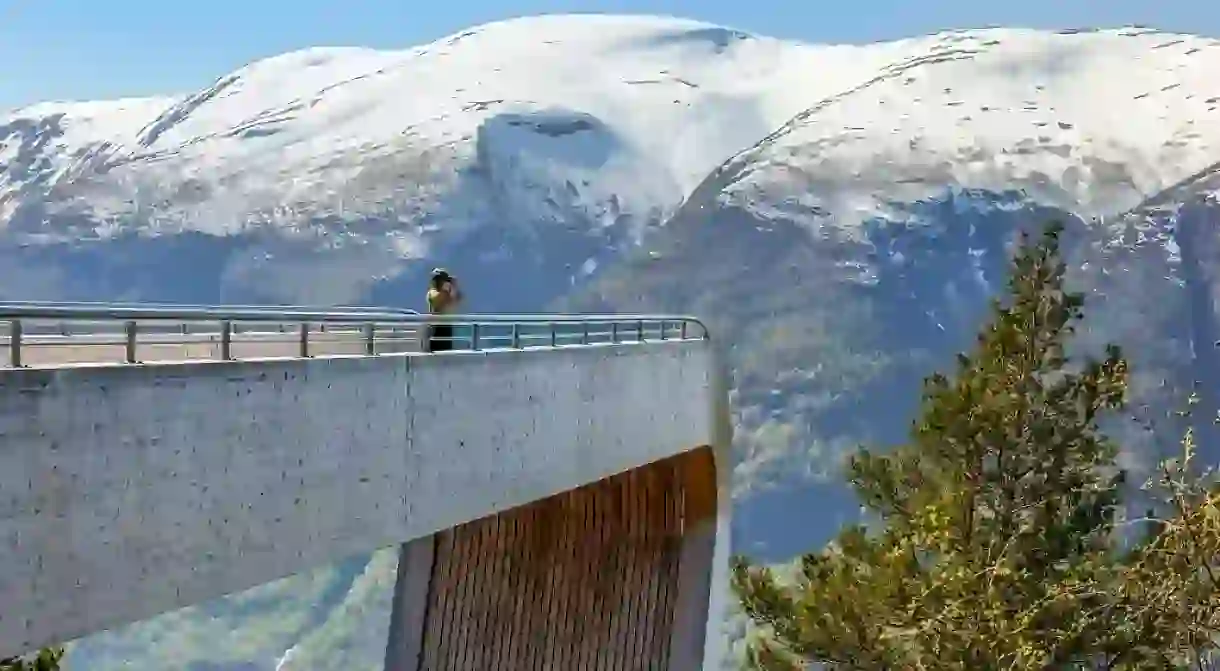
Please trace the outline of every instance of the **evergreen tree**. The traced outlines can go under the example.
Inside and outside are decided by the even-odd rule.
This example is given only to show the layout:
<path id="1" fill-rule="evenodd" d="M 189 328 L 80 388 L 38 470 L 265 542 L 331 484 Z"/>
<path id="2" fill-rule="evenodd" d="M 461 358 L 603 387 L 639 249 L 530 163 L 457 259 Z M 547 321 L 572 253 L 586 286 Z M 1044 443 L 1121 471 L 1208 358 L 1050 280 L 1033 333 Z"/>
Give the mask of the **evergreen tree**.
<path id="1" fill-rule="evenodd" d="M 1082 314 L 1083 296 L 1066 291 L 1059 242 L 1062 226 L 1055 224 L 1036 243 L 1024 236 L 1011 266 L 1008 301 L 993 303 L 991 322 L 981 331 L 972 354 L 959 355 L 954 376 L 934 375 L 926 381 L 920 415 L 906 444 L 881 454 L 863 448 L 849 462 L 850 481 L 869 514 L 869 523 L 846 528 L 826 550 L 802 557 L 794 581 L 737 557 L 732 581 L 747 614 L 764 633 L 749 645 L 747 664 L 758 669 L 803 669 L 814 663 L 829 669 L 892 670 L 1138 669 L 1193 668 L 1199 650 L 1211 647 L 1219 583 L 1210 582 L 1207 570 L 1220 550 L 1216 497 L 1184 468 L 1163 469 L 1158 485 L 1172 514 L 1138 545 L 1125 544 L 1120 512 L 1123 472 L 1116 466 L 1117 448 L 1099 429 L 1099 421 L 1124 409 L 1128 366 L 1117 346 L 1108 347 L 1103 358 L 1074 361 L 1064 351 Z"/>
<path id="2" fill-rule="evenodd" d="M 23 657 L 0 659 L 0 671 L 59 671 L 64 652 L 63 648 L 45 648 L 34 654 Z"/>

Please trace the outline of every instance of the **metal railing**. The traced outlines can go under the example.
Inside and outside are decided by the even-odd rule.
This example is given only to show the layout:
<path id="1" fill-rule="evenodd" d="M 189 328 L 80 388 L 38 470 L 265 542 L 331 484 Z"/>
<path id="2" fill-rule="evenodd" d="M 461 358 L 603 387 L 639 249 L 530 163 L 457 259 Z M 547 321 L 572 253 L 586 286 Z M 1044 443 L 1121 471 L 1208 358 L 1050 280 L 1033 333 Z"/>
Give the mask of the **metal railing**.
<path id="1" fill-rule="evenodd" d="M 217 306 L 117 303 L 54 303 L 0 302 L 0 346 L 7 354 L 0 362 L 14 368 L 79 363 L 138 363 L 151 361 L 365 355 L 441 350 L 476 350 L 638 343 L 653 341 L 707 339 L 710 333 L 700 320 L 686 316 L 648 315 L 424 315 L 408 310 L 359 306 L 326 307 L 290 306 Z"/>

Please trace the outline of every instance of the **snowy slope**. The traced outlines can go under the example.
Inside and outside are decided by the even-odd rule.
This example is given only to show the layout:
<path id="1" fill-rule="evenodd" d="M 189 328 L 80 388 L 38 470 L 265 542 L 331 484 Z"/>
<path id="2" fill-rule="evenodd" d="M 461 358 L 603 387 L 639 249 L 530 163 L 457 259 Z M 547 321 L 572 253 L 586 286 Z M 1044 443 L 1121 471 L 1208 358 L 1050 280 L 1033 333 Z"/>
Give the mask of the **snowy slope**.
<path id="1" fill-rule="evenodd" d="M 348 220 L 394 212 L 384 226 L 416 233 L 425 214 L 452 228 L 475 222 L 482 213 L 466 192 L 462 171 L 478 169 L 488 188 L 499 189 L 512 213 L 535 221 L 571 207 L 605 224 L 624 213 L 647 219 L 661 217 L 713 167 L 803 108 L 809 93 L 789 85 L 820 64 L 819 54 L 839 50 L 788 44 L 689 21 L 642 17 L 556 16 L 514 20 L 478 27 L 411 50 L 391 51 L 345 48 L 307 49 L 252 64 L 193 94 L 126 104 L 40 105 L 17 112 L 0 126 L 4 164 L 0 198 L 10 200 L 37 174 L 55 202 L 87 210 L 94 220 L 111 222 L 97 233 L 115 234 L 113 219 L 145 204 L 157 204 L 159 229 L 231 233 L 262 219 L 298 225 L 305 215 L 333 214 Z M 851 79 L 825 82 L 830 91 Z M 45 160 L 40 171 L 21 168 Z M 456 190 L 464 197 L 444 202 Z M 105 159 L 93 158 L 103 146 Z"/>
<path id="2" fill-rule="evenodd" d="M 534 284 L 580 282 L 682 206 L 697 212 L 715 204 L 742 206 L 761 217 L 850 225 L 898 204 L 957 188 L 1024 191 L 1024 197 L 1088 216 L 1118 212 L 1213 163 L 1220 138 L 1220 42 L 1134 29 L 1057 34 L 1023 30 L 960 31 L 865 46 L 809 45 L 770 39 L 698 22 L 647 16 L 558 15 L 517 19 L 480 26 L 413 49 L 314 48 L 267 59 L 222 77 L 203 91 L 156 99 L 35 105 L 0 121 L 0 259 L 31 265 L 17 290 L 59 296 L 77 291 L 65 275 L 43 280 L 50 264 L 25 252 L 5 255 L 3 245 L 57 244 L 192 232 L 232 239 L 216 251 L 221 295 L 248 294 L 248 287 L 293 287 L 251 297 L 338 301 L 361 298 L 372 282 L 398 277 L 422 259 L 467 257 L 509 264 L 536 255 Z M 302 280 L 316 269 L 321 254 L 328 259 L 327 276 Z"/>
<path id="3" fill-rule="evenodd" d="M 336 214 L 346 219 L 397 212 L 400 220 L 435 213 L 452 226 L 470 221 L 468 208 L 440 202 L 465 168 L 481 167 L 511 198 L 536 191 L 509 204 L 531 218 L 553 216 L 557 200 L 609 218 L 620 212 L 664 214 L 725 157 L 749 146 L 731 165 L 739 197 L 770 202 L 821 190 L 834 190 L 852 206 L 868 207 L 872 196 L 902 200 L 934 183 L 998 189 L 1027 184 L 1043 196 L 1101 212 L 1122 209 L 1206 166 L 1220 137 L 1220 41 L 1134 29 L 1063 34 L 1016 30 L 954 32 L 864 47 L 809 46 L 755 37 L 715 26 L 673 19 L 584 15 L 535 17 L 484 25 L 412 50 L 388 52 L 354 48 L 317 48 L 291 53 L 249 65 L 190 96 L 96 103 L 42 104 L 17 111 L 0 126 L 0 200 L 7 208 L 0 223 L 13 219 L 23 199 L 45 194 L 87 209 L 100 221 L 126 214 L 145 201 L 161 206 L 158 225 L 225 234 L 262 219 L 298 224 L 302 212 Z"/>
<path id="4" fill-rule="evenodd" d="M 1118 213 L 1212 164 L 1220 154 L 1220 40 L 1131 28 L 1063 33 L 1008 29 L 950 32 L 906 42 L 905 54 L 843 92 L 822 99 L 717 171 L 718 185 L 728 187 L 725 199 L 765 213 L 769 208 L 819 221 L 832 214 L 841 225 L 885 213 L 888 204 L 927 198 L 948 188 L 1023 192 L 1029 199 L 1092 217 Z"/>

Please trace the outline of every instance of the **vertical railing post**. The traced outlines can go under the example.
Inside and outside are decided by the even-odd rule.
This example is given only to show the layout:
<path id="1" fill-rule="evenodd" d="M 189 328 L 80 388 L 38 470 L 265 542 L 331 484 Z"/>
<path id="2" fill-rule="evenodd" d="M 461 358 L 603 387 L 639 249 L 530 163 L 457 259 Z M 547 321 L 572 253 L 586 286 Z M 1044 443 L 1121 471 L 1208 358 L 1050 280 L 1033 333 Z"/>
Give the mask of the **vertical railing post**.
<path id="1" fill-rule="evenodd" d="M 679 337 L 680 340 L 687 340 L 687 323 L 684 319 L 680 324 Z"/>
<path id="2" fill-rule="evenodd" d="M 137 362 L 137 337 L 138 329 L 137 322 L 133 320 L 129 320 L 124 323 L 125 343 L 125 362 L 131 364 Z"/>
<path id="3" fill-rule="evenodd" d="M 230 320 L 222 320 L 220 326 L 221 326 L 220 339 L 220 346 L 219 359 L 228 361 L 232 359 L 232 346 L 233 324 Z"/>
<path id="4" fill-rule="evenodd" d="M 611 343 L 615 345 L 618 341 L 618 323 L 618 321 L 611 322 Z"/>
<path id="5" fill-rule="evenodd" d="M 309 324 L 306 322 L 302 322 L 299 327 L 298 353 L 301 358 L 309 358 Z"/>
<path id="6" fill-rule="evenodd" d="M 521 346 L 520 324 L 515 322 L 511 326 L 511 337 L 510 344 L 513 349 L 519 349 Z"/>
<path id="7" fill-rule="evenodd" d="M 375 345 L 375 324 L 371 322 L 364 325 L 364 338 L 365 354 L 369 356 L 373 356 L 376 354 Z"/>
<path id="8" fill-rule="evenodd" d="M 10 322 L 10 334 L 9 351 L 10 365 L 14 368 L 18 368 L 22 367 L 22 350 L 23 324 L 20 319 L 12 319 Z"/>
<path id="9" fill-rule="evenodd" d="M 582 333 L 582 344 L 587 346 L 590 342 L 590 326 L 588 321 L 583 321 L 582 324 L 583 328 Z"/>
<path id="10" fill-rule="evenodd" d="M 554 322 L 550 322 L 548 325 L 550 344 L 552 348 L 556 347 L 558 343 L 557 336 L 557 324 Z"/>
<path id="11" fill-rule="evenodd" d="M 667 331 L 666 333 L 667 326 L 667 322 L 664 320 L 660 320 L 660 339 L 663 341 L 667 340 Z"/>
<path id="12" fill-rule="evenodd" d="M 470 338 L 471 348 L 472 351 L 479 351 L 481 346 L 480 343 L 480 325 L 476 322 L 471 324 L 471 334 Z"/>
<path id="13" fill-rule="evenodd" d="M 639 319 L 637 326 L 637 342 L 644 342 L 644 321 Z"/>

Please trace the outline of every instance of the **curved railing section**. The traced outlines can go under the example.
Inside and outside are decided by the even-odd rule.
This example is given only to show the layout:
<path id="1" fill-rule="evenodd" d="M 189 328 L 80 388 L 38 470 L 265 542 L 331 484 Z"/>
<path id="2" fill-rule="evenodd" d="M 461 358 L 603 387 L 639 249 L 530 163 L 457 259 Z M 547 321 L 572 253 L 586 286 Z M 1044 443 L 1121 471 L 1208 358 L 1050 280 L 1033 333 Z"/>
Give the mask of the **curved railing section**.
<path id="1" fill-rule="evenodd" d="M 580 346 L 709 339 L 708 329 L 698 318 L 676 315 L 427 315 L 408 310 L 370 306 L 317 307 L 272 305 L 240 305 L 218 306 L 124 303 L 61 303 L 0 302 L 0 352 L 0 365 L 14 368 L 86 363 L 138 364 L 147 362 L 211 359 L 224 360 L 342 355 L 374 355 L 426 351 L 440 342 L 452 351 Z M 433 326 L 450 326 L 439 333 Z"/>

